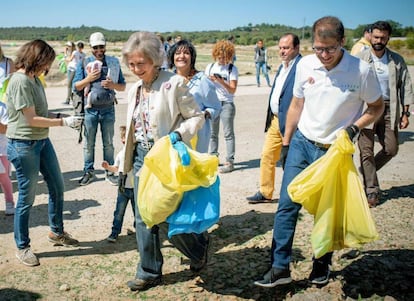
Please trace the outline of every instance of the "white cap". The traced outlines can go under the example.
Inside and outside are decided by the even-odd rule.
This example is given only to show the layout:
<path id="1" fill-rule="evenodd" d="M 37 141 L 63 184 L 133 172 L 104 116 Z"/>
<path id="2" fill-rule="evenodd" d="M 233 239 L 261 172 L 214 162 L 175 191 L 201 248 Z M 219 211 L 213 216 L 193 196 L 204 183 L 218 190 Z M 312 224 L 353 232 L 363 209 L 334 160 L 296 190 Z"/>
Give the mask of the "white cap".
<path id="1" fill-rule="evenodd" d="M 91 35 L 89 40 L 91 48 L 92 47 L 102 45 L 106 45 L 106 43 L 104 35 L 100 32 L 96 32 L 92 34 Z"/>
<path id="2" fill-rule="evenodd" d="M 72 42 L 68 41 L 66 44 L 66 46 L 72 47 Z"/>

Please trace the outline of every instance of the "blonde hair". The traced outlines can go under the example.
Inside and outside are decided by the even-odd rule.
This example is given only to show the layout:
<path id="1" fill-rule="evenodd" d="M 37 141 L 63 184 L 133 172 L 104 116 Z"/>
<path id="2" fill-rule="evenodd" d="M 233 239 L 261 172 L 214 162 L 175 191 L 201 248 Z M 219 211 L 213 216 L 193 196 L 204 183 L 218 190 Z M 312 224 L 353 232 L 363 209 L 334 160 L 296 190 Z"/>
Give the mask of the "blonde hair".
<path id="1" fill-rule="evenodd" d="M 234 44 L 227 40 L 219 40 L 214 46 L 212 50 L 212 56 L 215 61 L 216 61 L 223 53 L 227 64 L 232 62 L 235 53 L 235 49 Z"/>

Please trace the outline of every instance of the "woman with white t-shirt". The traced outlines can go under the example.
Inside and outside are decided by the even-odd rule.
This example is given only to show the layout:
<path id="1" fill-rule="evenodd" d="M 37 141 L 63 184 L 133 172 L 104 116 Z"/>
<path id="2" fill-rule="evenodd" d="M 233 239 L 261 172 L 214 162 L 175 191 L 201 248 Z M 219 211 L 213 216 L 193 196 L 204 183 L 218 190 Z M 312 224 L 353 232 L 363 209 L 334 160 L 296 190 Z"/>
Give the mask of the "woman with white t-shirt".
<path id="1" fill-rule="evenodd" d="M 83 53 L 84 43 L 82 42 L 77 42 L 77 50 L 75 50 L 75 44 L 72 42 L 68 42 L 67 45 L 66 62 L 67 60 L 67 80 L 68 78 L 67 87 L 67 97 L 64 103 L 65 104 L 69 104 L 72 99 L 72 87 L 73 79 L 75 75 L 77 64 L 85 58 L 85 54 Z"/>
<path id="2" fill-rule="evenodd" d="M 234 125 L 235 112 L 234 97 L 237 88 L 238 76 L 238 70 L 232 63 L 235 52 L 235 48 L 233 44 L 227 40 L 221 40 L 215 44 L 212 51 L 212 55 L 215 62 L 207 66 L 205 72 L 213 82 L 216 87 L 216 92 L 218 97 L 221 102 L 221 112 L 219 118 L 214 119 L 212 123 L 212 131 L 210 140 L 209 153 L 218 156 L 218 143 L 220 120 L 221 120 L 223 124 L 224 138 L 226 142 L 226 151 L 227 149 L 226 161 L 220 171 L 222 173 L 228 173 L 234 171 L 235 142 Z"/>

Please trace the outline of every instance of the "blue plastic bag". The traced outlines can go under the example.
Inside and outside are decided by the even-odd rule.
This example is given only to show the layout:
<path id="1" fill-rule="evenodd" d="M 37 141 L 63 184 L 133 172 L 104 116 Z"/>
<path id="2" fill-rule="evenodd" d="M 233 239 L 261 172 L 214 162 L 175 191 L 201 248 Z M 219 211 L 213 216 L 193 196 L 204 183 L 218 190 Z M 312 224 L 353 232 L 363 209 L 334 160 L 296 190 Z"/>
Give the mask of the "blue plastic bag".
<path id="1" fill-rule="evenodd" d="M 220 193 L 219 189 L 220 183 L 219 177 L 217 177 L 215 183 L 208 187 L 201 187 L 184 193 L 183 198 L 177 210 L 168 217 L 167 221 L 169 224 L 168 237 L 171 238 L 171 236 L 183 233 L 197 233 L 199 234 L 207 230 L 213 225 L 218 222 L 220 215 Z"/>

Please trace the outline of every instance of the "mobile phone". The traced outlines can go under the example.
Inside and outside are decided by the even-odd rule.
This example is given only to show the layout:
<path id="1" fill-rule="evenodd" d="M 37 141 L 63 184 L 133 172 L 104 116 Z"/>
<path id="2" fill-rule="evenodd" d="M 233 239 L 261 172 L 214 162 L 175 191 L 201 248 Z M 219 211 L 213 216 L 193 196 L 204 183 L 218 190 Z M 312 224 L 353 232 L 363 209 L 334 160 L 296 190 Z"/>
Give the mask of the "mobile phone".
<path id="1" fill-rule="evenodd" d="M 222 79 L 222 76 L 220 74 L 216 73 L 212 74 L 217 78 L 218 78 Z"/>

